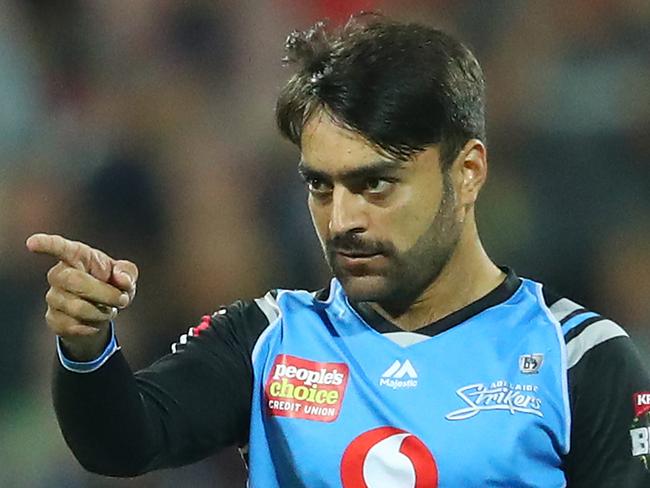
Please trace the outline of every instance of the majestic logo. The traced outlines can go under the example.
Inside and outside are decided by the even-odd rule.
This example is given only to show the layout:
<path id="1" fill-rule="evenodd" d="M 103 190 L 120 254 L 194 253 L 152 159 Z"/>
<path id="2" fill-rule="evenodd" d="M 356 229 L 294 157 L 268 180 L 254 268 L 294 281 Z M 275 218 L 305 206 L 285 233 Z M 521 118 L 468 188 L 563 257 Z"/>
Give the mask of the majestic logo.
<path id="1" fill-rule="evenodd" d="M 519 365 L 520 371 L 524 374 L 534 374 L 538 373 L 542 365 L 544 359 L 544 355 L 540 353 L 532 354 L 521 355 L 519 359 Z"/>
<path id="2" fill-rule="evenodd" d="M 632 448 L 632 456 L 638 457 L 641 461 L 647 470 L 650 466 L 650 392 L 638 392 L 633 395 L 633 401 L 635 412 L 635 417 L 630 432 Z"/>
<path id="3" fill-rule="evenodd" d="M 344 363 L 321 363 L 289 355 L 281 354 L 276 357 L 275 361 L 265 387 L 267 413 L 271 415 L 306 419 L 327 422 L 335 420 L 339 415 L 349 374 L 348 366 Z"/>
<path id="4" fill-rule="evenodd" d="M 503 410 L 512 413 L 524 413 L 544 417 L 541 410 L 542 402 L 537 395 L 538 386 L 534 385 L 511 384 L 505 381 L 499 381 L 486 385 L 482 383 L 469 385 L 459 389 L 455 392 L 468 406 L 451 412 L 444 417 L 448 420 L 463 420 L 471 418 L 483 411 Z"/>
<path id="5" fill-rule="evenodd" d="M 406 431 L 394 427 L 384 426 L 365 432 L 354 439 L 348 446 L 343 455 L 341 463 L 341 479 L 343 488 L 438 488 L 438 470 L 434 457 L 424 443 L 416 436 Z"/>
<path id="6" fill-rule="evenodd" d="M 417 386 L 418 382 L 418 376 L 416 371 L 408 359 L 401 364 L 399 360 L 395 360 L 391 366 L 383 373 L 379 381 L 379 385 L 388 387 L 394 390 L 404 388 L 413 388 Z"/>

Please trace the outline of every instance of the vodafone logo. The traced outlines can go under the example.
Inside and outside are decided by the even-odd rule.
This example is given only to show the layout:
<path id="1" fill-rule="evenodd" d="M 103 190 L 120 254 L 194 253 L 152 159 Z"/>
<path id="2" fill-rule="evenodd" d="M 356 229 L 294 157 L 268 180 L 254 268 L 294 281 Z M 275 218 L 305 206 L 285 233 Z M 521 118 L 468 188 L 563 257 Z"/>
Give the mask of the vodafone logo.
<path id="1" fill-rule="evenodd" d="M 360 435 L 353 440 L 344 452 L 341 463 L 341 475 L 343 488 L 438 488 L 438 472 L 436 463 L 431 453 L 422 441 L 414 435 L 401 429 L 385 426 L 368 431 Z"/>

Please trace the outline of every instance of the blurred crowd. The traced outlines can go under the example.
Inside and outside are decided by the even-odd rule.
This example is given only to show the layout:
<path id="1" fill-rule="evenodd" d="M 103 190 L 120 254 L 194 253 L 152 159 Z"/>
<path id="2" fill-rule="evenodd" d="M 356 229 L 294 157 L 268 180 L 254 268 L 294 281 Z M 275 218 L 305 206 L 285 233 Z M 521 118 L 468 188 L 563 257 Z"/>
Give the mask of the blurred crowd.
<path id="1" fill-rule="evenodd" d="M 342 0 L 128 0 L 0 0 L 0 351 L 0 487 L 90 487 L 243 486 L 244 470 L 236 452 L 230 450 L 190 467 L 150 474 L 134 480 L 112 480 L 83 472 L 67 450 L 54 418 L 48 393 L 55 341 L 44 325 L 45 273 L 53 261 L 27 253 L 23 241 L 33 232 L 55 232 L 97 246 L 113 256 L 135 260 L 141 272 L 136 301 L 117 321 L 124 353 L 137 370 L 166 352 L 177 337 L 223 303 L 261 295 L 271 287 L 318 289 L 329 280 L 305 205 L 305 192 L 296 173 L 297 151 L 277 135 L 273 113 L 276 94 L 290 73 L 281 64 L 285 35 L 324 17 L 342 23 L 353 11 L 377 9 L 399 19 L 427 22 L 457 35 L 471 46 L 485 69 L 488 88 L 489 181 L 478 203 L 478 220 L 486 247 L 498 263 L 512 266 L 520 275 L 535 278 L 624 325 L 647 359 L 650 352 L 650 79 L 650 4 L 645 0 L 402 0 L 398 1 Z"/>

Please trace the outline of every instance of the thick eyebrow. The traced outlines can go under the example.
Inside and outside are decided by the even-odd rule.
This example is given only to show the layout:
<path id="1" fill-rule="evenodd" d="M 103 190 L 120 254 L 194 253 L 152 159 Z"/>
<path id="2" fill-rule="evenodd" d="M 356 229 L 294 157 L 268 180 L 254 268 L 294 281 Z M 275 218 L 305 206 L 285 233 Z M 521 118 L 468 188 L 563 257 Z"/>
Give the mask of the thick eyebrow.
<path id="1" fill-rule="evenodd" d="M 378 176 L 390 171 L 402 169 L 407 162 L 399 160 L 379 160 L 368 163 L 350 170 L 338 173 L 333 175 L 323 171 L 312 168 L 306 161 L 301 160 L 298 165 L 298 171 L 303 178 L 311 178 L 315 177 L 327 179 L 336 178 L 343 180 L 356 180 Z"/>

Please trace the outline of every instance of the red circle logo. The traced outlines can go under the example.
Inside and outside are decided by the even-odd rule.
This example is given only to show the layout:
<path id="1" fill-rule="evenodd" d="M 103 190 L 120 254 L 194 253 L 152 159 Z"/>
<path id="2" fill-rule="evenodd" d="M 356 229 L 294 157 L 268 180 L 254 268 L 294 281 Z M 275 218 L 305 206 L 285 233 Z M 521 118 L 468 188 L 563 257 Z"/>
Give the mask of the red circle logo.
<path id="1" fill-rule="evenodd" d="M 423 442 L 414 435 L 401 429 L 386 426 L 373 429 L 358 436 L 351 442 L 344 452 L 341 463 L 341 475 L 343 488 L 438 488 L 438 472 L 436 463 L 431 453 Z"/>

